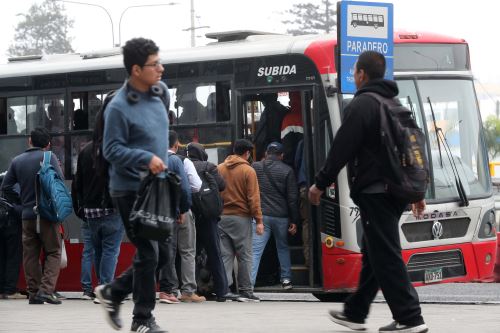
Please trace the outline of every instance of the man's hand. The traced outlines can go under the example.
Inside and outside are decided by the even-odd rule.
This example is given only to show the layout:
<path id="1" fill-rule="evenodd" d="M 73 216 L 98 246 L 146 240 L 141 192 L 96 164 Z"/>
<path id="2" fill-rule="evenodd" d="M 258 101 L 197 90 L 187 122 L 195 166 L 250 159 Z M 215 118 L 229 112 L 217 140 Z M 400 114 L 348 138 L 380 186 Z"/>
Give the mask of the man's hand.
<path id="1" fill-rule="evenodd" d="M 412 209 L 413 215 L 417 218 L 421 218 L 424 211 L 426 207 L 426 203 L 424 198 L 420 201 L 412 204 Z"/>
<path id="2" fill-rule="evenodd" d="M 295 235 L 297 231 L 297 227 L 296 224 L 293 223 L 289 225 L 288 232 L 291 233 L 289 234 L 293 236 Z"/>
<path id="3" fill-rule="evenodd" d="M 185 214 L 180 214 L 176 222 L 181 225 L 182 224 L 184 223 L 185 219 Z"/>
<path id="4" fill-rule="evenodd" d="M 163 171 L 167 168 L 162 159 L 161 160 L 158 156 L 154 155 L 149 164 L 149 170 L 155 175 Z"/>
<path id="5" fill-rule="evenodd" d="M 259 235 L 263 235 L 264 231 L 264 225 L 263 223 L 260 223 L 256 224 L 256 234 Z"/>
<path id="6" fill-rule="evenodd" d="M 310 187 L 309 192 L 309 194 L 308 195 L 310 203 L 314 205 L 319 205 L 320 203 L 320 196 L 325 192 L 317 188 L 315 184 L 314 184 Z"/>

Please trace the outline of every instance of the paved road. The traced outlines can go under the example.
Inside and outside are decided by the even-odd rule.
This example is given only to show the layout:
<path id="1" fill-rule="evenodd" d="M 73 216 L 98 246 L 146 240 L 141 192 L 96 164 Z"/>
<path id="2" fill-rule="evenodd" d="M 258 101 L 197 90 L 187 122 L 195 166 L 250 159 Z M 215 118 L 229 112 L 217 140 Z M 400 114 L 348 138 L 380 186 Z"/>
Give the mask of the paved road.
<path id="1" fill-rule="evenodd" d="M 317 302 L 311 295 L 303 294 L 272 295 L 260 294 L 265 301 L 258 303 L 244 303 L 230 302 L 222 303 L 208 302 L 201 304 L 158 305 L 154 313 L 159 324 L 173 332 L 240 332 L 244 333 L 269 332 L 297 333 L 302 332 L 351 332 L 330 322 L 326 315 L 328 309 L 341 309 L 342 305 L 337 303 L 332 304 Z M 89 301 L 70 299 L 59 306 L 47 305 L 28 305 L 26 300 L 14 300 L 0 301 L 0 332 L 61 332 L 82 333 L 93 332 L 106 333 L 116 332 L 108 327 L 104 320 L 101 308 Z M 470 288 L 483 291 L 493 289 L 497 291 L 497 301 L 492 301 L 488 304 L 459 304 L 450 301 L 446 304 L 423 303 L 423 314 L 432 332 L 453 333 L 496 333 L 500 332 L 500 302 L 498 302 L 498 285 L 478 285 Z M 368 323 L 370 332 L 377 332 L 378 327 L 388 324 L 392 320 L 387 306 L 382 300 L 373 305 Z M 132 301 L 123 305 L 122 314 L 127 327 L 122 331 L 127 332 L 131 321 Z M 440 286 L 419 288 L 420 294 L 424 289 L 426 296 L 444 294 Z M 277 295 L 282 301 L 272 301 Z M 450 294 L 457 294 L 455 289 Z M 460 298 L 456 295 L 451 299 Z M 458 287 L 447 287 L 453 289 Z"/>

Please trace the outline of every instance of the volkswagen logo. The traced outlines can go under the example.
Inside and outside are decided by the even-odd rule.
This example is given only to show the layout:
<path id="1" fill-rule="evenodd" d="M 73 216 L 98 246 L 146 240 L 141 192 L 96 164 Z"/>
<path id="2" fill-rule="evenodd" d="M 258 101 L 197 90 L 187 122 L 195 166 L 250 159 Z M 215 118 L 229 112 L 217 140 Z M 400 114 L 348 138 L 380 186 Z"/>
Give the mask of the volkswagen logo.
<path id="1" fill-rule="evenodd" d="M 443 231 L 443 226 L 439 221 L 435 221 L 432 226 L 432 234 L 435 240 L 440 239 L 443 235 L 444 229 Z"/>

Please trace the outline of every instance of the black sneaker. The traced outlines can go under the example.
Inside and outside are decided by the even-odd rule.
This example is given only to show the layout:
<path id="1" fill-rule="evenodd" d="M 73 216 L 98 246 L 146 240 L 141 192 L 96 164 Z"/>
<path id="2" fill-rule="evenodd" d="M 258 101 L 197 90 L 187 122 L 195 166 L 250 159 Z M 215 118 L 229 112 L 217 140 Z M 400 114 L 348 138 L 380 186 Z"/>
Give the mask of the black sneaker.
<path id="1" fill-rule="evenodd" d="M 229 292 L 222 297 L 225 298 L 227 300 L 233 301 L 237 301 L 237 300 L 240 296 L 240 295 L 230 292 Z"/>
<path id="2" fill-rule="evenodd" d="M 111 288 L 107 285 L 101 285 L 95 288 L 95 293 L 96 297 L 99 301 L 106 313 L 105 317 L 109 325 L 116 330 L 120 330 L 123 326 L 122 321 L 119 316 L 120 304 L 119 302 L 113 302 L 111 295 Z"/>
<path id="3" fill-rule="evenodd" d="M 81 295 L 81 299 L 88 300 L 93 300 L 95 299 L 95 295 L 94 292 L 90 291 L 84 291 L 82 297 Z"/>
<path id="4" fill-rule="evenodd" d="M 148 321 L 138 321 L 134 320 L 132 323 L 131 328 L 131 332 L 148 333 L 168 333 L 168 331 L 161 329 L 156 323 L 154 318 L 152 318 Z"/>
<path id="5" fill-rule="evenodd" d="M 41 300 L 44 302 L 42 303 L 58 305 L 62 303 L 53 293 L 51 294 L 45 293 L 39 290 L 36 295 L 35 297 L 39 300 Z M 37 304 L 39 303 L 34 303 Z"/>
<path id="6" fill-rule="evenodd" d="M 44 301 L 37 296 L 36 294 L 33 294 L 29 296 L 29 304 L 34 305 L 39 304 L 44 304 Z"/>
<path id="7" fill-rule="evenodd" d="M 425 323 L 418 325 L 407 325 L 401 324 L 395 321 L 390 324 L 386 326 L 379 328 L 379 332 L 390 332 L 411 333 L 423 333 L 428 332 L 428 328 Z"/>
<path id="8" fill-rule="evenodd" d="M 66 300 L 67 298 L 61 294 L 56 291 L 55 290 L 53 294 L 57 299 L 62 300 Z"/>
<path id="9" fill-rule="evenodd" d="M 286 279 L 284 280 L 283 280 L 282 284 L 282 288 L 285 290 L 291 290 L 293 287 L 291 281 L 287 279 Z"/>
<path id="10" fill-rule="evenodd" d="M 260 298 L 259 298 L 252 293 L 254 292 L 242 292 L 238 298 L 237 297 L 237 301 L 242 302 L 260 302 Z"/>
<path id="11" fill-rule="evenodd" d="M 330 310 L 329 313 L 330 320 L 337 324 L 347 327 L 353 330 L 359 331 L 363 331 L 367 329 L 365 325 L 363 320 L 363 322 L 355 321 L 351 320 L 345 316 L 343 312 L 341 311 Z"/>

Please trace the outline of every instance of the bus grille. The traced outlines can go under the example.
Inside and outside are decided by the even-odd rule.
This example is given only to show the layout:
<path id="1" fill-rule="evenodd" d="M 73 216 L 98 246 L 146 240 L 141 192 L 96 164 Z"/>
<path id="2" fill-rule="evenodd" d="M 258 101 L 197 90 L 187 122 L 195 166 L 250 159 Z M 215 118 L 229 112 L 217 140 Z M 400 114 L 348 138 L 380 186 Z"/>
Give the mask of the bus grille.
<path id="1" fill-rule="evenodd" d="M 432 227 L 435 221 L 429 221 L 405 223 L 402 226 L 402 230 L 405 237 L 408 242 L 417 242 L 433 240 Z M 438 239 L 459 238 L 465 236 L 469 227 L 470 221 L 471 221 L 469 217 L 462 218 L 438 220 L 442 225 L 443 229 L 443 235 Z"/>
<path id="2" fill-rule="evenodd" d="M 341 235 L 340 219 L 339 217 L 340 213 L 338 207 L 330 200 L 321 199 L 321 203 L 322 215 L 322 230 L 325 234 L 333 236 L 341 239 L 342 233 Z"/>
<path id="3" fill-rule="evenodd" d="M 426 270 L 436 268 L 442 268 L 443 279 L 467 275 L 466 274 L 465 267 L 461 251 L 457 250 L 449 251 L 427 253 L 421 253 L 412 255 L 407 265 L 409 275 L 412 282 L 423 282 L 425 273 Z"/>

